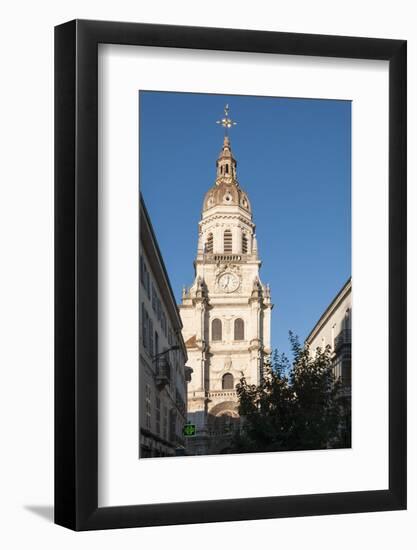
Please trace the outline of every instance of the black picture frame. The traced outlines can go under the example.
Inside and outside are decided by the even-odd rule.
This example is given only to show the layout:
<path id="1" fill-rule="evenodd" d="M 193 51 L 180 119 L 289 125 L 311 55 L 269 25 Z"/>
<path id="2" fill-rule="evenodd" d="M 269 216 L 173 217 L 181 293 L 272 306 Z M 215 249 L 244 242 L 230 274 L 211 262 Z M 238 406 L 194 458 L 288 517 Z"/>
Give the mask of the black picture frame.
<path id="1" fill-rule="evenodd" d="M 55 27 L 55 523 L 76 530 L 86 530 L 148 526 L 394 510 L 406 509 L 406 41 L 212 28 L 205 28 L 97 21 L 74 20 Z M 389 405 L 389 488 L 385 490 L 269 497 L 113 507 L 98 507 L 98 351 L 97 347 L 98 319 L 98 45 L 106 43 L 328 57 L 385 60 L 389 62 Z"/>

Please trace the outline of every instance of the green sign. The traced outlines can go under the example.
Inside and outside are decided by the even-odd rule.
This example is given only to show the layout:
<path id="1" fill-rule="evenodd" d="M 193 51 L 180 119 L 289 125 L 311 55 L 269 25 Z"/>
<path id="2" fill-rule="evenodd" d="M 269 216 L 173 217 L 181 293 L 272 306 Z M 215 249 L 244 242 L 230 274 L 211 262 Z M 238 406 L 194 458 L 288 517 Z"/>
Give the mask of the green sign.
<path id="1" fill-rule="evenodd" d="M 196 426 L 193 424 L 186 424 L 183 428 L 183 435 L 186 437 L 191 437 L 196 435 Z"/>

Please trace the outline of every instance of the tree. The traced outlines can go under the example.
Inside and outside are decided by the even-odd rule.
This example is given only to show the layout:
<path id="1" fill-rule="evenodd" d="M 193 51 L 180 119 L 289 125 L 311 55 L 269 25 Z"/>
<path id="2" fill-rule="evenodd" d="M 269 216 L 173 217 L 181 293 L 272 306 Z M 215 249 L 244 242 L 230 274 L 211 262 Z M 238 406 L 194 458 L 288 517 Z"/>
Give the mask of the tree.
<path id="1" fill-rule="evenodd" d="M 242 430 L 234 437 L 234 452 L 255 452 L 333 448 L 350 446 L 350 403 L 347 399 L 340 381 L 334 380 L 330 346 L 319 348 L 312 355 L 308 346 L 301 346 L 297 337 L 290 332 L 290 340 L 294 359 L 291 364 L 286 356 L 275 351 L 271 360 L 265 366 L 262 380 L 259 385 L 250 385 L 243 376 L 236 388 L 239 401 L 239 413 L 242 418 Z"/>

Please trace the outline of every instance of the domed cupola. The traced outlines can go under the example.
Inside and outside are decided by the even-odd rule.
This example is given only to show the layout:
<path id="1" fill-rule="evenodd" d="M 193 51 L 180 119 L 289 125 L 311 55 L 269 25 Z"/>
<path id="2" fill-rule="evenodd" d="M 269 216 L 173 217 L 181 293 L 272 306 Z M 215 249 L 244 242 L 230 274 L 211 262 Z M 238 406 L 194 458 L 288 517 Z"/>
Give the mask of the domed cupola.
<path id="1" fill-rule="evenodd" d="M 235 182 L 227 183 L 229 182 L 221 182 L 218 184 L 217 182 L 205 195 L 203 206 L 203 213 L 215 207 L 222 206 L 231 206 L 235 207 L 238 206 L 250 215 L 251 213 L 251 207 L 250 202 L 244 190 Z"/>
<path id="2" fill-rule="evenodd" d="M 226 104 L 225 113 L 225 117 L 217 123 L 224 125 L 226 133 L 224 137 L 222 149 L 216 162 L 216 179 L 215 184 L 205 195 L 203 206 L 203 212 L 208 210 L 217 206 L 238 206 L 251 215 L 251 206 L 247 194 L 240 186 L 237 179 L 237 162 L 232 153 L 230 138 L 227 133 L 227 129 L 236 124 L 228 116 L 228 107 Z"/>

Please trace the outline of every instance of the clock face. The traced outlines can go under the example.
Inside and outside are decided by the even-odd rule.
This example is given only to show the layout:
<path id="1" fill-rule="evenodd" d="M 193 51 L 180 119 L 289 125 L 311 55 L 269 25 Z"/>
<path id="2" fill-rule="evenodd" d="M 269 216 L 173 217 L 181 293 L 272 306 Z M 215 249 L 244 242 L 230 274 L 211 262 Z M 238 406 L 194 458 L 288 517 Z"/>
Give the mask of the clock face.
<path id="1" fill-rule="evenodd" d="M 218 281 L 219 287 L 219 288 L 225 292 L 230 293 L 228 292 L 233 292 L 238 288 L 239 284 L 239 280 L 237 276 L 232 273 L 226 273 L 222 274 Z"/>

